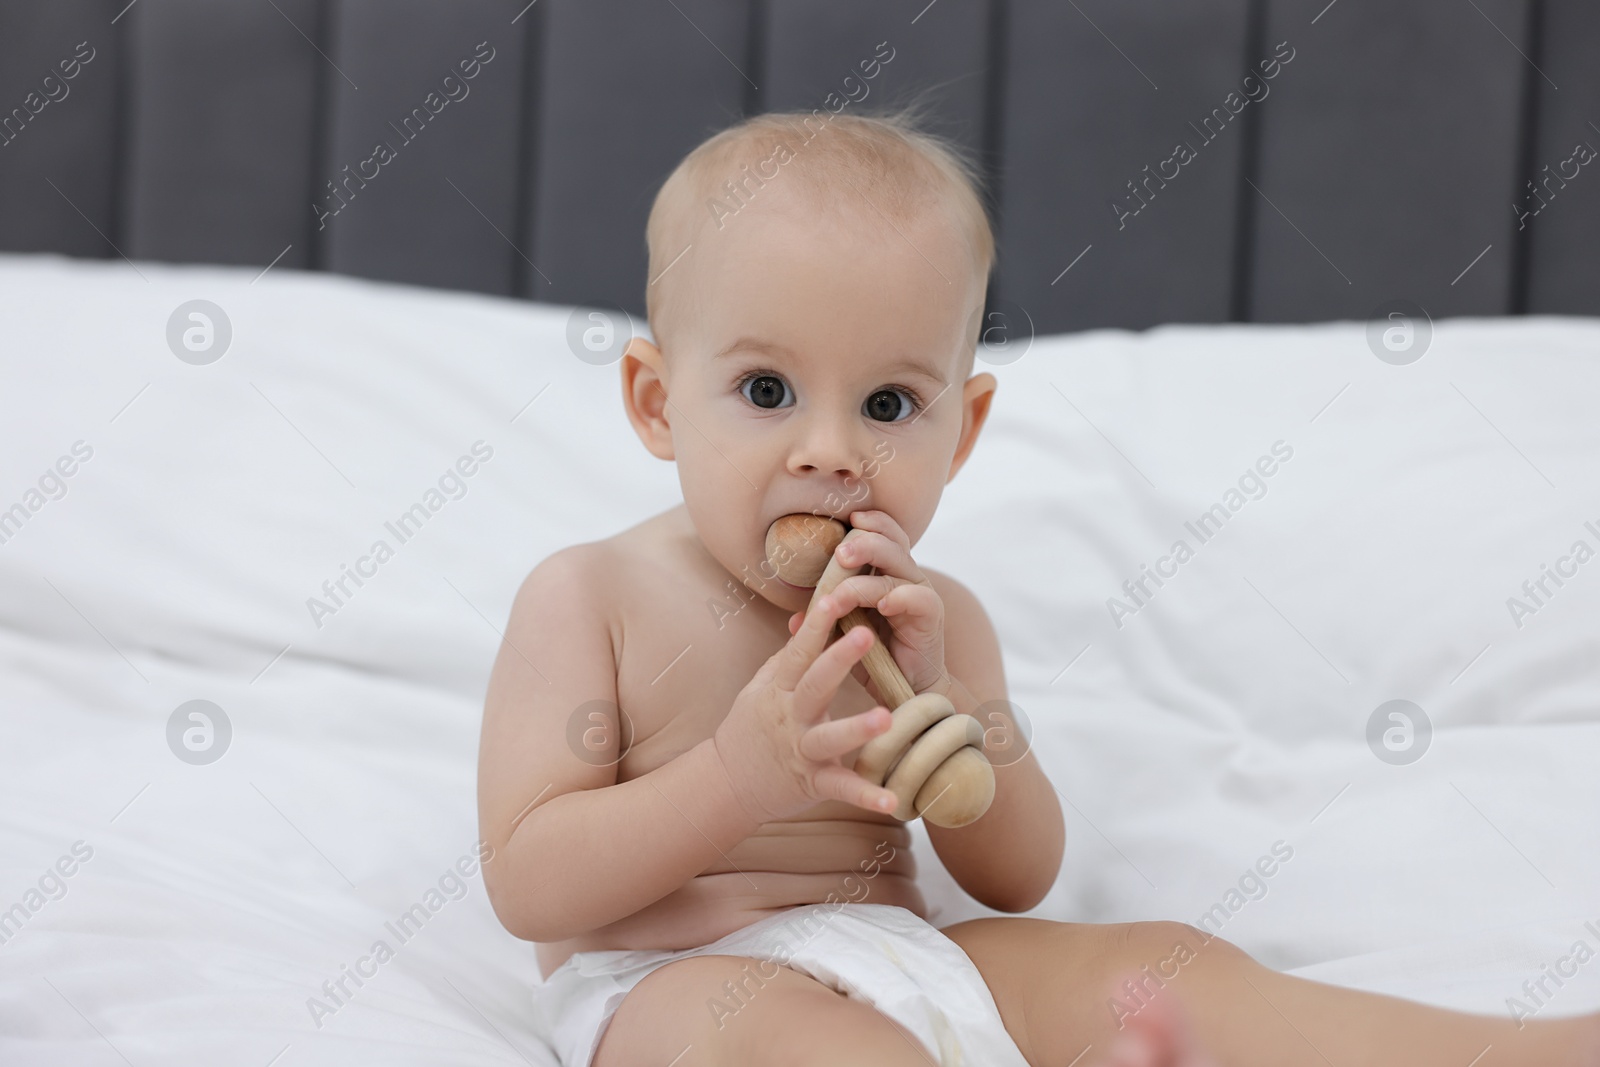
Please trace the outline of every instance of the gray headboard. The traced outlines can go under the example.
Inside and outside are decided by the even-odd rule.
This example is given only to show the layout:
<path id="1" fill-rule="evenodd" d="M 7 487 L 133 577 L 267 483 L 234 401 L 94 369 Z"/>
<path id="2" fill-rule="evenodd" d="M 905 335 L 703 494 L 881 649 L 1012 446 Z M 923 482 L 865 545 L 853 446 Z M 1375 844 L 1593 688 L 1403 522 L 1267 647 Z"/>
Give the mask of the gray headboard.
<path id="1" fill-rule="evenodd" d="M 1040 331 L 1192 322 L 1363 319 L 1388 300 L 1412 299 L 1433 314 L 1600 313 L 1600 167 L 1585 165 L 1600 142 L 1600 5 L 1582 0 L 535 0 L 0 0 L 0 249 L 102 257 L 290 266 L 566 303 L 612 303 L 640 312 L 645 280 L 643 224 L 654 190 L 687 148 L 743 114 L 772 109 L 869 109 L 931 90 L 939 129 L 973 148 L 987 170 L 1001 256 L 991 306 L 1021 305 Z"/>

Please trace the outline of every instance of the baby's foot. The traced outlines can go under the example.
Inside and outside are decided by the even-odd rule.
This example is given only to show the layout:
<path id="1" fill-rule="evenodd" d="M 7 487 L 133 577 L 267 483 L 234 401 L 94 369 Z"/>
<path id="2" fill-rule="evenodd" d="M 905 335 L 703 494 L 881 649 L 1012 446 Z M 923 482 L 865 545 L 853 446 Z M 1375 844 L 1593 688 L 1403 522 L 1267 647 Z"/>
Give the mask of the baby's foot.
<path id="1" fill-rule="evenodd" d="M 1124 1029 L 1113 1041 L 1108 1057 L 1097 1061 L 1095 1067 L 1215 1067 L 1215 1061 L 1201 1049 L 1187 1019 L 1174 996 L 1165 991 L 1158 991 L 1137 1013 L 1127 1018 Z"/>

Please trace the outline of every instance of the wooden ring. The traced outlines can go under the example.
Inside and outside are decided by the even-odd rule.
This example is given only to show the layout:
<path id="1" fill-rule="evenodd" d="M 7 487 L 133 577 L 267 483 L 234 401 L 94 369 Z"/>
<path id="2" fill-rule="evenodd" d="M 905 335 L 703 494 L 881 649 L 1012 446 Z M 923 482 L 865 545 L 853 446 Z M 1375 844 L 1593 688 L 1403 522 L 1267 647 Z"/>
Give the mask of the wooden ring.
<path id="1" fill-rule="evenodd" d="M 958 751 L 968 746 L 979 747 L 983 740 L 983 728 L 976 718 L 965 714 L 953 714 L 944 718 L 917 738 L 889 776 L 885 785 L 899 799 L 894 815 L 905 822 L 918 816 L 914 801 L 935 770 Z"/>
<path id="2" fill-rule="evenodd" d="M 916 695 L 893 710 L 893 722 L 888 732 L 868 740 L 859 751 L 854 768 L 857 773 L 875 785 L 883 786 L 897 758 L 931 725 L 955 714 L 955 708 L 947 697 L 932 691 Z"/>

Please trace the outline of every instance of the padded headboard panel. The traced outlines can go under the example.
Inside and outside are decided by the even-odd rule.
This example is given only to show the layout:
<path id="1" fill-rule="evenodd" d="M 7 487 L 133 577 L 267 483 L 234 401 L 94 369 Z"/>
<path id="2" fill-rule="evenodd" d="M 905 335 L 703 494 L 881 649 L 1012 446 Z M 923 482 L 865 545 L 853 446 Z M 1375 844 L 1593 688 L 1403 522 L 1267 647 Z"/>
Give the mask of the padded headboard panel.
<path id="1" fill-rule="evenodd" d="M 305 268 L 566 303 L 613 303 L 640 313 L 645 283 L 643 223 L 656 188 L 683 153 L 714 130 L 760 109 L 870 109 L 929 93 L 938 130 L 966 144 L 984 165 L 1001 250 L 991 306 L 1024 308 L 1039 332 L 1166 323 L 1364 318 L 1388 300 L 1412 299 L 1434 315 L 1600 312 L 1600 168 L 1586 165 L 1600 142 L 1600 8 L 1590 0 L 940 0 L 140 0 L 0 0 L 0 250 Z M 893 52 L 867 81 L 859 64 Z"/>

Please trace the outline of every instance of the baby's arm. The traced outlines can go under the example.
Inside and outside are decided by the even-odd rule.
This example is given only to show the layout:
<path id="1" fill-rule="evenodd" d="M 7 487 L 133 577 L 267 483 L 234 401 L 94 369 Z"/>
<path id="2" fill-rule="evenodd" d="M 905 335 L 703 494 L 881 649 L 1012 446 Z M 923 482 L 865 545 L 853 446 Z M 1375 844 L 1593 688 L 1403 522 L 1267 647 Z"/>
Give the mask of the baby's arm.
<path id="1" fill-rule="evenodd" d="M 633 914 L 687 882 L 760 826 L 738 801 L 710 738 L 637 779 L 618 784 L 616 763 L 620 739 L 610 605 L 614 603 L 602 546 L 582 544 L 556 553 L 537 566 L 519 589 L 488 686 L 479 757 L 479 819 L 481 836 L 495 851 L 483 869 L 486 890 L 499 920 L 517 937 L 542 943 L 565 940 Z M 608 709 L 601 723 L 585 718 L 578 730 L 589 730 L 589 747 L 577 742 L 584 759 L 569 747 L 569 719 L 589 701 Z"/>
<path id="2" fill-rule="evenodd" d="M 944 866 L 966 891 L 988 907 L 1012 913 L 1031 909 L 1045 897 L 1058 875 L 1064 851 L 1064 819 L 1055 791 L 1033 752 L 1017 755 L 1030 741 L 1009 714 L 1001 648 L 993 627 L 978 598 L 961 583 L 939 572 L 924 568 L 945 606 L 945 663 L 949 681 L 941 688 L 959 711 L 979 717 L 995 769 L 995 798 L 983 818 L 955 830 L 926 823 L 930 841 Z"/>

